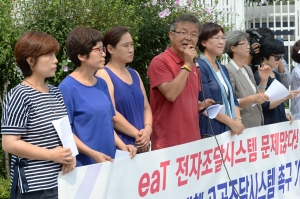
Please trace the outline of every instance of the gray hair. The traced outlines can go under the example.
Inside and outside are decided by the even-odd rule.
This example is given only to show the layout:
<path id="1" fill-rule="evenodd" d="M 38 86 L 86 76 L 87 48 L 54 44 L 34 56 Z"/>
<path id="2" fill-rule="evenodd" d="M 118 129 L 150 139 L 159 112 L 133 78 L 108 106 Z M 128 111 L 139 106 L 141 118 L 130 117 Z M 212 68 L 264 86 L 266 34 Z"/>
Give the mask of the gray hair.
<path id="1" fill-rule="evenodd" d="M 183 14 L 177 17 L 171 22 L 170 27 L 170 31 L 175 31 L 179 22 L 187 22 L 196 24 L 198 28 L 198 29 L 200 33 L 200 29 L 201 25 L 199 19 L 195 16 L 191 14 L 187 13 L 185 14 Z"/>
<path id="2" fill-rule="evenodd" d="M 225 49 L 224 47 L 224 52 L 228 54 L 228 55 L 232 60 L 233 56 L 233 53 L 231 49 L 232 46 L 235 46 L 242 40 L 248 39 L 248 34 L 242 31 L 235 30 L 233 31 L 229 31 L 225 33 L 226 40 Z"/>

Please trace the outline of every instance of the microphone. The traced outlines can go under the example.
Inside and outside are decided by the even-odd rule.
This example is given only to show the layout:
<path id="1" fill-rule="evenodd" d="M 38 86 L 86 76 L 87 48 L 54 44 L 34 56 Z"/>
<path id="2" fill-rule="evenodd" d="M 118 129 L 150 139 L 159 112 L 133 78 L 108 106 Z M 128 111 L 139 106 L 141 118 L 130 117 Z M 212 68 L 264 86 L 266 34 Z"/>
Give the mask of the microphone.
<path id="1" fill-rule="evenodd" d="M 193 62 L 195 63 L 197 68 L 199 68 L 199 65 L 197 61 L 198 57 L 194 57 L 196 58 L 193 58 Z"/>

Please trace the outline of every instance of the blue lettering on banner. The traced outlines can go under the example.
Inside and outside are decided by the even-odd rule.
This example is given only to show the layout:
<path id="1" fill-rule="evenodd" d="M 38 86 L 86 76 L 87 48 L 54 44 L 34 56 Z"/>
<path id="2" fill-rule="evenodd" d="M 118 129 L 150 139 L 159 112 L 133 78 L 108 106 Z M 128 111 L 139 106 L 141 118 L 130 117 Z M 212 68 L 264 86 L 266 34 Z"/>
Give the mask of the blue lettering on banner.
<path id="1" fill-rule="evenodd" d="M 207 190 L 207 196 L 205 196 L 205 192 L 198 192 L 186 199 L 204 199 L 202 198 L 211 199 L 273 199 L 275 196 L 275 190 L 278 190 L 278 194 L 280 192 L 284 193 L 289 191 L 292 185 L 292 162 L 285 163 L 276 168 L 274 167 L 260 173 L 251 174 L 237 179 L 234 179 L 230 182 L 224 182 L 216 185 Z M 295 178 L 294 186 L 300 187 L 300 160 L 297 160 L 294 167 L 297 171 Z"/>

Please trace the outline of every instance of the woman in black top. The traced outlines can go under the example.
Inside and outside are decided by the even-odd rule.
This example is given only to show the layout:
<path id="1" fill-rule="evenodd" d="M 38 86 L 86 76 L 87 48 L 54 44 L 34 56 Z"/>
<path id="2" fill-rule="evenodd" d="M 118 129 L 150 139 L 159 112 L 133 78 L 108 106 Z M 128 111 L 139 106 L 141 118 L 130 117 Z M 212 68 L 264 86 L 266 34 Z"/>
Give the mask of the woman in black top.
<path id="1" fill-rule="evenodd" d="M 294 119 L 292 115 L 285 113 L 284 101 L 289 99 L 293 99 L 297 95 L 298 95 L 300 91 L 294 90 L 295 91 L 290 91 L 290 95 L 287 96 L 277 101 L 271 101 L 273 102 L 267 101 L 262 104 L 264 119 L 264 125 L 277 123 L 287 121 L 291 121 L 291 124 Z M 278 68 L 280 62 L 283 56 L 285 49 L 283 43 L 278 40 L 271 38 L 267 38 L 262 41 L 260 48 L 260 54 L 263 60 L 263 65 L 268 65 L 271 69 Z M 259 86 L 260 78 L 257 70 L 254 75 L 256 83 L 260 89 L 267 89 L 276 78 L 281 83 L 281 79 L 278 73 L 274 71 L 271 71 L 266 87 Z"/>

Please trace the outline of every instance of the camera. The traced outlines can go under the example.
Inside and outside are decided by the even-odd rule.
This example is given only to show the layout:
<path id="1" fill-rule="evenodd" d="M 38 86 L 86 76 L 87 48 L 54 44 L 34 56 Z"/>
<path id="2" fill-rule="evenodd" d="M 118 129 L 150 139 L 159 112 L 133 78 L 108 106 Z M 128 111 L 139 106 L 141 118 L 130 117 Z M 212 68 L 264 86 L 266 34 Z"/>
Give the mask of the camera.
<path id="1" fill-rule="evenodd" d="M 252 44 L 255 43 L 260 43 L 260 41 L 262 37 L 255 29 L 251 28 L 249 29 L 247 29 L 246 32 L 247 33 L 249 34 L 250 52 L 250 54 L 253 56 L 255 56 L 255 53 L 252 47 Z"/>
<path id="2" fill-rule="evenodd" d="M 246 30 L 246 33 L 250 34 L 249 35 L 250 50 L 250 54 L 253 58 L 252 59 L 251 65 L 256 66 L 260 65 L 262 60 L 262 59 L 259 55 L 255 53 L 253 48 L 252 45 L 254 43 L 260 43 L 262 38 L 263 38 L 255 29 L 251 28 L 250 28 Z"/>

